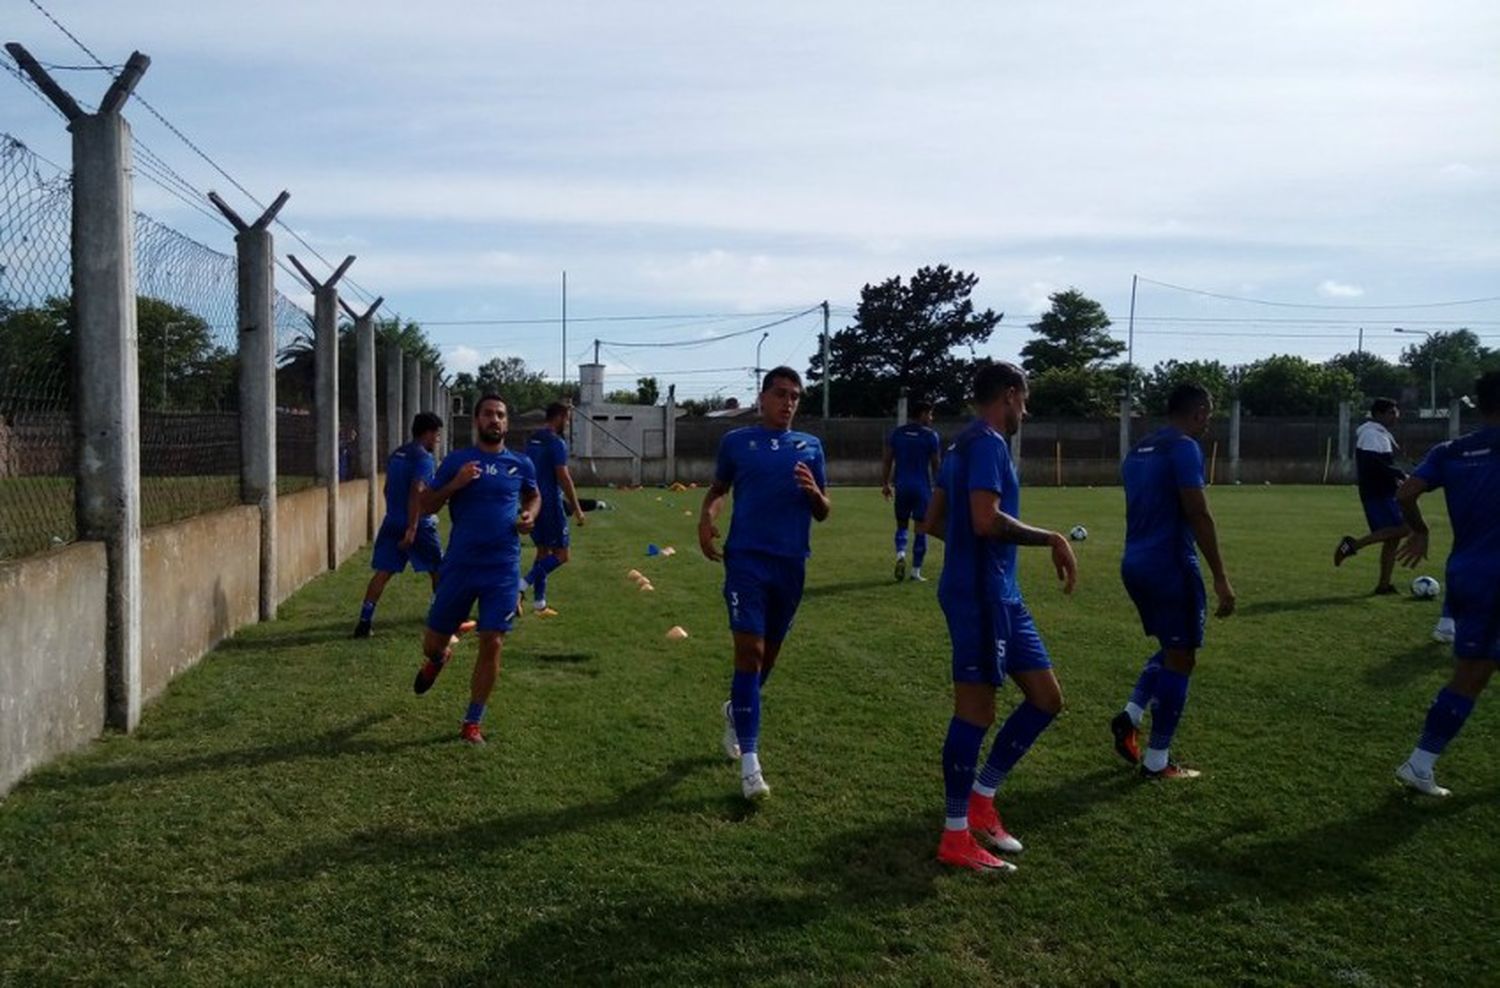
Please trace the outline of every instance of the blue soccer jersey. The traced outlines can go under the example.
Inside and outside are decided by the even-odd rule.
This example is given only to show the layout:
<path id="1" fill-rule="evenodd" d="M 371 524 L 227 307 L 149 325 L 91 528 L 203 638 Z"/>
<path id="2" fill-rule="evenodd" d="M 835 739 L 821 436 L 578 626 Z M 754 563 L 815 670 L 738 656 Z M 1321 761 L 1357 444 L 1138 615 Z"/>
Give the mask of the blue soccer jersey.
<path id="1" fill-rule="evenodd" d="M 1465 579 L 1481 578 L 1500 582 L 1500 427 L 1490 427 L 1432 448 L 1414 473 L 1432 489 L 1443 488 L 1453 534 L 1453 547 L 1448 562 L 1449 574 L 1461 574 Z"/>
<path id="2" fill-rule="evenodd" d="M 798 462 L 807 464 L 820 490 L 827 490 L 824 451 L 818 438 L 798 431 L 777 431 L 756 425 L 728 432 L 720 442 L 714 481 L 733 488 L 733 509 L 730 533 L 725 544 L 727 552 L 746 551 L 803 559 L 810 555 L 811 502 L 796 482 L 795 467 Z"/>
<path id="3" fill-rule="evenodd" d="M 947 609 L 950 602 L 975 601 L 1011 603 L 1021 600 L 1016 577 L 1017 544 L 974 535 L 969 498 L 972 491 L 990 491 L 999 495 L 1000 510 L 1015 518 L 1019 515 L 1020 482 L 1005 438 L 981 420 L 976 420 L 960 433 L 942 461 L 938 482 L 947 500 L 944 564 L 939 584 L 939 598 Z"/>
<path id="4" fill-rule="evenodd" d="M 537 485 L 541 493 L 543 514 L 557 512 L 565 515 L 562 491 L 557 480 L 557 468 L 566 466 L 568 462 L 568 448 L 564 439 L 549 427 L 544 427 L 533 433 L 526 444 L 526 453 L 534 466 Z"/>
<path id="5" fill-rule="evenodd" d="M 520 539 L 515 527 L 524 492 L 538 490 L 534 466 L 529 458 L 504 449 L 490 454 L 475 446 L 449 453 L 437 471 L 432 485 L 438 489 L 450 483 L 466 463 L 477 462 L 481 469 L 478 477 L 449 497 L 448 504 L 452 525 L 444 564 L 453 566 L 517 570 L 520 562 Z"/>
<path id="6" fill-rule="evenodd" d="M 1205 486 L 1202 451 L 1196 441 L 1170 425 L 1155 432 L 1131 449 L 1121 468 L 1127 511 L 1125 560 L 1196 560 L 1195 538 L 1181 506 L 1180 491 L 1185 488 L 1201 488 Z"/>
<path id="7" fill-rule="evenodd" d="M 433 455 L 419 442 L 414 440 L 395 449 L 388 460 L 385 490 L 386 514 L 383 525 L 405 529 L 408 519 L 410 491 L 413 481 L 420 481 L 431 488 L 434 475 L 435 461 Z M 436 516 L 426 515 L 421 519 L 424 524 L 436 525 Z"/>
<path id="8" fill-rule="evenodd" d="M 894 467 L 894 487 L 901 489 L 918 489 L 929 492 L 932 488 L 931 461 L 940 451 L 940 440 L 938 434 L 931 428 L 915 423 L 909 423 L 892 431 L 888 439 L 888 445 L 892 452 Z"/>

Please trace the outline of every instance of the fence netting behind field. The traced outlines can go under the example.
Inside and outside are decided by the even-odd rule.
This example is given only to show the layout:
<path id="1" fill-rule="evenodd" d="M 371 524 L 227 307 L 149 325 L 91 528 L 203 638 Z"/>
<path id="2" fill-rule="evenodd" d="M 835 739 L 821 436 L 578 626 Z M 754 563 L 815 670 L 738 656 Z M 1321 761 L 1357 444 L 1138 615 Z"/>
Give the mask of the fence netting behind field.
<path id="1" fill-rule="evenodd" d="M 314 411 L 316 372 L 312 316 L 278 291 L 275 296 L 277 433 L 276 446 L 278 489 L 284 493 L 311 487 L 315 482 L 316 434 Z"/>
<path id="2" fill-rule="evenodd" d="M 149 526 L 240 503 L 240 443 L 235 259 L 192 240 L 140 213 L 135 216 L 135 250 L 141 446 L 141 524 Z"/>
<path id="3" fill-rule="evenodd" d="M 0 135 L 0 560 L 25 555 L 76 539 L 73 485 L 72 365 L 69 335 L 71 319 L 71 176 L 48 164 L 8 135 Z"/>

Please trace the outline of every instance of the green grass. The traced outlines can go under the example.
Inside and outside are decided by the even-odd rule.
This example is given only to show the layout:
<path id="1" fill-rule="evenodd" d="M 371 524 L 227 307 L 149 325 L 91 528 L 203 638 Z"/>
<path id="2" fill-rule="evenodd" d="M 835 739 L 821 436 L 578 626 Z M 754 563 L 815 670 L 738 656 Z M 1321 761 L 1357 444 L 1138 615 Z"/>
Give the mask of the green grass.
<path id="1" fill-rule="evenodd" d="M 1330 567 L 1332 543 L 1362 520 L 1351 489 L 1215 488 L 1212 492 L 1242 613 L 1211 627 L 1175 752 L 1207 773 L 1198 784 L 1141 785 L 1111 752 L 1106 726 L 1149 650 L 1116 577 L 1123 517 L 1119 490 L 1032 490 L 1023 501 L 1027 518 L 1050 526 L 1089 525 L 1077 595 L 1060 595 L 1039 551 L 1024 551 L 1024 586 L 1058 666 L 1069 708 L 1001 791 L 1007 825 L 1029 845 L 1017 874 L 999 880 L 942 872 L 932 861 L 942 809 L 938 755 L 949 711 L 948 650 L 933 587 L 889 582 L 888 509 L 873 490 L 837 490 L 833 520 L 817 530 L 803 610 L 766 699 L 762 758 L 776 795 L 757 812 L 740 803 L 735 770 L 717 752 L 729 660 L 718 571 L 692 549 L 693 494 L 614 493 L 619 510 L 592 514 L 550 595 L 562 618 L 526 621 L 510 640 L 483 750 L 456 743 L 473 643 L 425 698 L 410 693 L 426 589 L 409 575 L 392 583 L 371 642 L 348 641 L 366 572 L 364 555 L 298 593 L 275 623 L 246 629 L 169 688 L 133 737 L 112 736 L 32 777 L 0 804 L 0 983 L 376 984 L 575 983 L 1200 984 L 1475 984 L 1496 977 L 1495 876 L 1500 873 L 1500 716 L 1484 702 L 1439 768 L 1456 797 L 1427 803 L 1399 793 L 1392 779 L 1448 666 L 1443 648 L 1426 643 L 1437 604 L 1371 596 L 1373 559 Z M 633 565 L 656 579 L 655 594 L 638 593 L 622 576 Z M 647 541 L 676 544 L 676 557 L 646 559 Z M 680 622 L 693 637 L 673 645 L 662 634 Z"/>

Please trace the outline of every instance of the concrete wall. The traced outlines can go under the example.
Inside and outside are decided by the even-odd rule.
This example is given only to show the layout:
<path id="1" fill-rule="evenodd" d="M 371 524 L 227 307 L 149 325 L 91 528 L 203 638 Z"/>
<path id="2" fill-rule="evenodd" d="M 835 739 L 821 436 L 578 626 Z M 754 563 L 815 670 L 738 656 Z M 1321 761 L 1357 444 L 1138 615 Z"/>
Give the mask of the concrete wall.
<path id="1" fill-rule="evenodd" d="M 142 697 L 145 702 L 160 694 L 171 680 L 189 668 L 220 641 L 239 628 L 258 620 L 260 513 L 256 506 L 239 506 L 144 530 L 142 534 L 142 604 L 145 617 L 142 629 Z"/>
<path id="2" fill-rule="evenodd" d="M 279 497 L 277 505 L 277 562 L 278 602 L 285 600 L 306 583 L 326 570 L 328 531 L 326 488 L 316 487 Z"/>
<path id="3" fill-rule="evenodd" d="M 337 558 L 340 565 L 367 543 L 368 505 L 368 479 L 361 478 L 340 483 L 338 492 L 340 519 L 339 525 L 340 539 Z"/>
<path id="4" fill-rule="evenodd" d="M 0 795 L 32 768 L 86 743 L 103 731 L 105 710 L 105 550 L 102 542 L 87 542 L 0 565 Z"/>

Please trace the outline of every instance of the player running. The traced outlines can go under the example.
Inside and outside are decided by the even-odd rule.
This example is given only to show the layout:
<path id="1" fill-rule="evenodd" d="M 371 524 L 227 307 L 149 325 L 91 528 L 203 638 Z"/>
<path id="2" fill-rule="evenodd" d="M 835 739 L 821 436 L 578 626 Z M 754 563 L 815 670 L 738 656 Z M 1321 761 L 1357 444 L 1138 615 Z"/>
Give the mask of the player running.
<path id="1" fill-rule="evenodd" d="M 541 509 L 531 536 L 536 549 L 534 565 L 520 583 L 521 594 L 533 589 L 533 610 L 538 617 L 556 617 L 558 612 L 547 605 L 546 588 L 549 575 L 568 561 L 570 538 L 568 519 L 570 512 L 580 527 L 586 523 L 568 465 L 568 447 L 563 437 L 571 419 L 572 407 L 564 402 L 554 402 L 546 407 L 546 424 L 531 435 L 525 450 L 534 466 L 541 497 Z"/>
<path id="2" fill-rule="evenodd" d="M 1019 520 L 1019 478 L 1008 446 L 1026 414 L 1027 381 L 1019 367 L 1003 362 L 981 367 L 972 386 L 978 418 L 962 431 L 945 455 L 923 528 L 947 543 L 938 592 L 952 644 L 954 708 L 942 754 L 947 810 L 937 858 L 941 863 L 977 871 L 1012 871 L 1014 866 L 991 853 L 976 838 L 1004 853 L 1020 853 L 1023 845 L 1006 831 L 993 802 L 996 790 L 1062 708 L 1062 697 L 1050 658 L 1018 589 L 1016 567 L 1017 546 L 1049 546 L 1056 571 L 1070 594 L 1076 580 L 1076 559 L 1067 538 L 1059 533 L 1026 525 Z M 995 692 L 1008 674 L 1024 695 L 996 735 L 986 763 L 975 774 L 979 751 L 995 716 Z"/>
<path id="3" fill-rule="evenodd" d="M 920 529 L 932 491 L 933 478 L 937 475 L 940 464 L 940 438 L 931 427 L 933 412 L 931 402 L 919 401 L 912 405 L 912 420 L 890 433 L 884 450 L 882 468 L 882 494 L 888 502 L 894 497 L 896 558 L 894 579 L 899 583 L 906 577 L 907 563 L 908 521 L 916 527 L 913 549 L 911 580 L 926 582 L 921 572 L 926 550 L 926 534 Z"/>
<path id="4" fill-rule="evenodd" d="M 1181 384 L 1168 395 L 1168 424 L 1134 446 L 1121 467 L 1126 502 L 1127 534 L 1120 575 L 1137 609 L 1146 635 L 1156 638 L 1161 648 L 1146 661 L 1126 706 L 1111 722 L 1115 750 L 1146 779 L 1194 779 L 1201 773 L 1170 761 L 1170 745 L 1184 709 L 1197 650 L 1202 646 L 1207 603 L 1196 554 L 1200 549 L 1213 575 L 1218 617 L 1228 617 L 1235 609 L 1235 595 L 1226 575 L 1204 489 L 1203 457 L 1198 441 L 1208 428 L 1213 408 L 1211 395 L 1198 384 Z M 1148 704 L 1153 712 L 1149 745 L 1142 758 L 1138 738 L 1139 727 Z"/>
<path id="5" fill-rule="evenodd" d="M 403 572 L 409 561 L 414 572 L 428 572 L 435 592 L 442 556 L 436 516 L 422 513 L 420 493 L 431 483 L 434 473 L 434 451 L 443 425 L 438 415 L 422 411 L 414 417 L 411 428 L 411 441 L 398 447 L 388 458 L 384 493 L 386 512 L 373 547 L 371 567 L 374 572 L 368 584 L 358 622 L 353 633 L 353 638 L 367 638 L 371 634 L 374 613 L 385 588 L 393 575 Z"/>
<path id="6" fill-rule="evenodd" d="M 1381 544 L 1379 580 L 1373 592 L 1378 595 L 1395 594 L 1397 590 L 1391 581 L 1399 540 L 1410 533 L 1394 495 L 1406 474 L 1395 464 L 1395 454 L 1400 447 L 1390 430 L 1400 418 L 1400 409 L 1396 402 L 1388 398 L 1375 398 L 1369 409 L 1370 419 L 1361 424 L 1356 434 L 1356 462 L 1358 490 L 1370 531 L 1364 537 L 1344 536 L 1334 550 L 1334 565 L 1338 566 L 1362 549 L 1375 544 Z"/>
<path id="7" fill-rule="evenodd" d="M 1428 491 L 1443 488 L 1453 534 L 1453 547 L 1446 566 L 1447 602 L 1455 624 L 1453 675 L 1431 704 L 1415 749 L 1395 773 L 1401 783 L 1426 795 L 1449 796 L 1450 791 L 1435 782 L 1434 762 L 1461 729 L 1500 661 L 1500 371 L 1490 371 L 1481 377 L 1475 387 L 1484 424 L 1478 432 L 1435 446 L 1398 491 L 1397 497 L 1412 533 L 1399 552 L 1399 560 L 1414 567 L 1427 556 L 1429 533 L 1417 500 Z"/>
<path id="8" fill-rule="evenodd" d="M 761 690 L 774 668 L 802 596 L 812 520 L 825 521 L 830 513 L 822 445 L 816 437 L 790 429 L 802 395 L 802 380 L 795 370 L 781 365 L 765 374 L 759 398 L 760 424 L 731 431 L 720 442 L 714 481 L 706 493 L 699 518 L 699 547 L 708 560 L 725 562 L 724 593 L 734 645 L 734 666 L 729 701 L 723 705 L 725 755 L 740 762 L 743 797 L 756 802 L 770 795 L 758 758 Z M 732 488 L 735 502 L 729 536 L 721 555 L 714 541 L 719 535 L 715 522 Z"/>
<path id="9" fill-rule="evenodd" d="M 452 638 L 477 600 L 479 649 L 472 677 L 470 703 L 461 726 L 460 739 L 472 744 L 485 743 L 479 726 L 498 675 L 503 637 L 516 617 L 521 549 L 519 535 L 532 530 L 541 502 L 531 460 L 503 448 L 508 416 L 505 403 L 498 395 L 486 394 L 476 404 L 474 415 L 478 444 L 449 454 L 438 469 L 430 488 L 422 493 L 422 509 L 433 514 L 448 504 L 451 528 L 443 574 L 429 611 L 422 649 L 426 659 L 415 677 L 414 690 L 419 695 L 428 691 L 452 654 Z"/>

